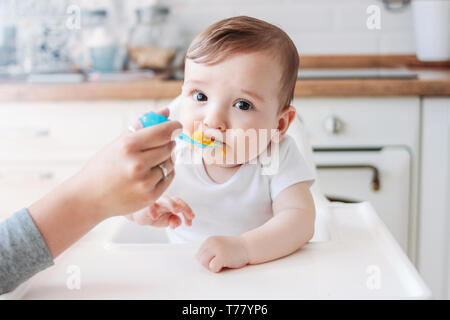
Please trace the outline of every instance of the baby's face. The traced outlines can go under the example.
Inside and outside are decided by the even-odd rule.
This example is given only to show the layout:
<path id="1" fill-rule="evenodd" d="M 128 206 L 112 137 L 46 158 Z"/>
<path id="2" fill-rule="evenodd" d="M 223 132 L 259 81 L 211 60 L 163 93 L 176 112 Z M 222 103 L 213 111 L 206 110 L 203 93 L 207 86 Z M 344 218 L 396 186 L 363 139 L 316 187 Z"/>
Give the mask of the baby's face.
<path id="1" fill-rule="evenodd" d="M 183 131 L 190 136 L 195 132 L 203 132 L 205 141 L 210 139 L 223 142 L 224 150 L 217 149 L 226 159 L 226 165 L 233 165 L 241 164 L 253 159 L 266 150 L 271 138 L 272 129 L 277 129 L 279 116 L 279 97 L 281 70 L 279 63 L 266 53 L 261 52 L 236 54 L 215 65 L 208 65 L 196 63 L 189 59 L 186 60 L 185 69 L 185 79 L 182 91 L 182 99 L 179 119 L 183 126 Z M 241 156 L 244 149 L 245 157 Z"/>

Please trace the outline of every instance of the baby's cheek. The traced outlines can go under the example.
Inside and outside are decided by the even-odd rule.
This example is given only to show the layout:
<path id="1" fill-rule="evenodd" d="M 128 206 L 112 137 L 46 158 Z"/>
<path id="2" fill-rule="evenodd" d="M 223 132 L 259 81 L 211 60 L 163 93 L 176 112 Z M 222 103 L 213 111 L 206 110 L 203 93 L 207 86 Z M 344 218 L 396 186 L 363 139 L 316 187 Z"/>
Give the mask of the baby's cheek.
<path id="1" fill-rule="evenodd" d="M 261 133 L 258 129 L 257 134 L 253 137 L 252 138 L 247 140 L 245 144 L 246 145 L 240 146 L 244 148 L 245 148 L 245 161 L 247 162 L 251 161 L 256 158 L 266 150 L 270 142 L 270 135 L 268 139 L 265 133 Z"/>
<path id="2" fill-rule="evenodd" d="M 194 132 L 193 123 L 194 122 L 190 119 L 186 117 L 184 117 L 180 115 L 180 116 L 179 120 L 182 125 L 182 127 L 183 133 L 187 134 L 189 137 Z"/>
<path id="3" fill-rule="evenodd" d="M 194 132 L 193 128 L 194 120 L 192 116 L 193 112 L 189 102 L 183 100 L 179 107 L 179 120 L 183 127 L 183 132 L 189 135 L 189 136 Z"/>

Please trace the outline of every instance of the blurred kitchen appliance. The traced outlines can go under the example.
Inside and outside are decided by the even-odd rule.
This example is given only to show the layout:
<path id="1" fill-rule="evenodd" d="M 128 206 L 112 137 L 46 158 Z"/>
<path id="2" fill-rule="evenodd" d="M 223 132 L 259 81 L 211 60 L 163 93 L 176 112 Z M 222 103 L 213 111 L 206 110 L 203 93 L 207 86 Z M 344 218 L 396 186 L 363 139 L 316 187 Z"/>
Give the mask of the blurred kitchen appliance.
<path id="1" fill-rule="evenodd" d="M 323 99 L 295 99 L 294 104 L 300 116 L 304 119 L 306 131 L 314 151 L 313 156 L 317 168 L 319 185 L 323 193 L 332 201 L 351 202 L 368 201 L 372 203 L 380 217 L 387 226 L 402 248 L 413 258 L 415 250 L 415 224 L 417 205 L 416 201 L 419 118 L 419 98 L 325 98 Z"/>
<path id="2" fill-rule="evenodd" d="M 406 146 L 386 146 L 374 148 L 363 148 L 359 147 L 349 148 L 324 148 L 316 146 L 313 150 L 318 173 L 318 178 L 324 193 L 331 201 L 352 202 L 371 201 L 381 218 L 388 227 L 404 250 L 406 251 L 408 241 L 409 199 L 410 183 L 411 157 Z"/>

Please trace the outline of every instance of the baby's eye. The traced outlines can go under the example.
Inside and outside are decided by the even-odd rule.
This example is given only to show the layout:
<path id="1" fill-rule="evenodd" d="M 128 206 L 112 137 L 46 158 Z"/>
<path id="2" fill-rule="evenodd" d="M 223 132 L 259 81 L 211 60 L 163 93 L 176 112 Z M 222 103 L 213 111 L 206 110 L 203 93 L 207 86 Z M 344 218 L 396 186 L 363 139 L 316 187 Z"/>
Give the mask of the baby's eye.
<path id="1" fill-rule="evenodd" d="M 194 100 L 199 101 L 207 101 L 207 96 L 200 92 L 196 91 L 195 91 L 192 96 L 193 96 Z"/>
<path id="2" fill-rule="evenodd" d="M 251 109 L 254 107 L 249 103 L 245 101 L 241 100 L 237 102 L 233 105 L 236 107 L 241 110 L 246 111 Z"/>

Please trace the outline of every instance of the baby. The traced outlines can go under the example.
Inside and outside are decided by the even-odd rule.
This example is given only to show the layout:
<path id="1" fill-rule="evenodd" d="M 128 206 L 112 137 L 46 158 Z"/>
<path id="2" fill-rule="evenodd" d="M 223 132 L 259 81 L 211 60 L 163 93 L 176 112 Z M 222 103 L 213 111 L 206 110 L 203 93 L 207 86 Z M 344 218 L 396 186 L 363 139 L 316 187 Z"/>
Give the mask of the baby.
<path id="1" fill-rule="evenodd" d="M 254 18 L 242 16 L 223 20 L 212 25 L 194 39 L 187 52 L 185 64 L 185 76 L 178 112 L 184 133 L 217 148 L 200 149 L 178 140 L 174 155 L 174 180 L 161 198 L 152 206 L 131 214 L 129 218 L 140 224 L 159 226 L 169 226 L 168 233 L 171 242 L 203 241 L 196 255 L 200 263 L 213 272 L 218 272 L 223 268 L 239 268 L 249 264 L 259 264 L 291 254 L 310 240 L 314 233 L 315 209 L 310 187 L 314 181 L 313 175 L 299 151 L 292 137 L 285 134 L 295 116 L 295 110 L 290 104 L 293 98 L 299 62 L 298 52 L 290 38 L 278 27 Z M 182 213 L 185 223 L 179 218 Z"/>

